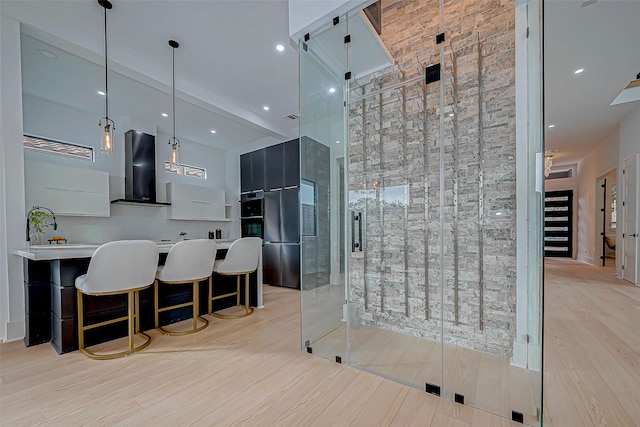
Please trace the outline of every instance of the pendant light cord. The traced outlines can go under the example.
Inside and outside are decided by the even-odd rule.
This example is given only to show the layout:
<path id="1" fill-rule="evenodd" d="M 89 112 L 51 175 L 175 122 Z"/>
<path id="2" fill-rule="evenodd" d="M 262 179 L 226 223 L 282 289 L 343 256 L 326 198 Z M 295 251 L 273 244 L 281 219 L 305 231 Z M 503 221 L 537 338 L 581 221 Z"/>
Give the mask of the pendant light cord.
<path id="1" fill-rule="evenodd" d="M 179 144 L 179 140 L 177 140 L 176 135 L 176 113 L 175 115 L 176 108 L 175 85 L 175 50 L 179 47 L 179 43 L 174 40 L 169 40 L 168 44 L 172 49 L 172 106 L 173 136 L 172 141 L 169 142 L 172 144 Z"/>
<path id="2" fill-rule="evenodd" d="M 173 136 L 174 142 L 175 144 L 176 135 L 176 131 L 175 104 L 175 47 L 172 46 L 172 101 L 173 99 L 172 104 L 173 113 L 172 111 L 173 123 Z"/>
<path id="3" fill-rule="evenodd" d="M 108 98 L 109 94 L 108 85 L 108 53 L 107 30 L 107 9 L 105 6 L 104 11 L 104 39 L 105 61 L 105 117 L 108 124 L 109 118 L 109 109 Z"/>

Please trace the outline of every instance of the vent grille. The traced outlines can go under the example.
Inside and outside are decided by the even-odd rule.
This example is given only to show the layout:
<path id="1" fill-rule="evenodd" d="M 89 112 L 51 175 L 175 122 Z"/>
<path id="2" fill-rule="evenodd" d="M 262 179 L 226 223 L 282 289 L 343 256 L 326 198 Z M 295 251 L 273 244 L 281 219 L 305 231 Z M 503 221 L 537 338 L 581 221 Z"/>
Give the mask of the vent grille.
<path id="1" fill-rule="evenodd" d="M 284 116 L 283 117 L 283 118 L 287 118 L 291 120 L 295 120 L 299 119 L 299 115 L 294 113 Z"/>

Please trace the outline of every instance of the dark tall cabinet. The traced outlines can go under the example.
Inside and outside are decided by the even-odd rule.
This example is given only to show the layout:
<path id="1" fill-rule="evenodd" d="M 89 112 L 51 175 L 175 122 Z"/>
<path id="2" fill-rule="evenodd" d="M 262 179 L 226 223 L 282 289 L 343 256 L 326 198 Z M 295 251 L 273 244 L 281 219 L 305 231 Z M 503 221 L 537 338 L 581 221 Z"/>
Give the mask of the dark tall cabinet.
<path id="1" fill-rule="evenodd" d="M 301 143 L 298 138 L 241 156 L 241 170 L 242 192 L 247 192 L 264 189 L 263 210 L 263 230 L 264 234 L 263 257 L 263 282 L 269 284 L 300 289 L 302 269 L 306 284 L 313 287 L 329 283 L 330 244 L 329 217 L 330 156 L 328 147 L 304 136 Z M 305 266 L 301 267 L 301 244 L 305 245 Z M 256 176 L 263 176 L 262 186 L 256 184 Z M 306 198 L 303 202 L 301 189 L 305 190 Z"/>
<path id="2" fill-rule="evenodd" d="M 241 193 L 249 192 L 266 189 L 265 184 L 265 150 L 258 150 L 253 152 L 244 154 L 240 156 L 241 186 Z"/>

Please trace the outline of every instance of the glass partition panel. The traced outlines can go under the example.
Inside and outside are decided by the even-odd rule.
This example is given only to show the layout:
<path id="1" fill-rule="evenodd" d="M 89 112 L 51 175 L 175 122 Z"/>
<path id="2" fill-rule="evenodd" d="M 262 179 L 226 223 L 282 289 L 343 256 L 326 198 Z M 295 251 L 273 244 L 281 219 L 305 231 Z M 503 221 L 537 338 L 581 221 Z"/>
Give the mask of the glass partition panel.
<path id="1" fill-rule="evenodd" d="M 347 337 L 346 318 L 344 314 L 345 296 L 345 270 L 344 255 L 345 233 L 344 182 L 345 172 L 345 122 L 344 115 L 346 47 L 344 40 L 347 25 L 344 17 L 338 25 L 331 25 L 311 34 L 308 40 L 299 41 L 300 89 L 300 132 L 301 180 L 300 187 L 302 228 L 301 233 L 301 321 L 302 347 L 316 355 L 333 360 L 337 357 L 346 361 Z"/>
<path id="2" fill-rule="evenodd" d="M 330 158 L 344 186 L 335 187 L 329 208 L 341 211 L 330 218 L 343 227 L 332 228 L 332 254 L 347 263 L 337 262 L 335 271 L 346 274 L 347 311 L 344 315 L 331 293 L 303 284 L 303 343 L 313 345 L 313 353 L 332 358 L 348 350 L 347 361 L 350 365 L 501 416 L 531 425 L 540 425 L 542 316 L 541 303 L 541 198 L 535 184 L 540 173 L 535 154 L 541 152 L 540 43 L 538 1 L 492 2 L 426 0 L 382 2 L 382 34 L 371 38 L 353 37 L 362 15 L 358 10 L 320 35 L 335 41 L 313 48 L 314 35 L 301 49 L 301 82 L 305 82 L 301 115 L 302 135 L 311 135 L 320 124 L 337 127 L 348 136 L 346 150 Z M 330 75 L 337 62 L 345 67 L 334 73 L 336 87 L 347 72 L 343 96 L 325 112 L 324 87 L 313 73 L 319 70 Z M 382 49 L 390 55 L 389 63 L 361 65 Z M 351 43 L 340 43 L 344 33 L 351 35 Z M 335 200 L 346 200 L 346 207 Z"/>
<path id="3" fill-rule="evenodd" d="M 394 57 L 396 64 L 370 73 L 356 75 L 350 82 L 348 116 L 349 148 L 349 214 L 360 246 L 352 250 L 349 259 L 349 290 L 350 364 L 419 388 L 435 392 L 442 386 L 441 317 L 441 296 L 440 183 L 442 170 L 440 161 L 441 93 L 439 78 L 440 49 L 436 45 L 437 23 L 419 26 L 421 33 L 432 31 L 431 36 L 424 36 L 416 46 L 420 49 L 403 58 Z M 439 1 L 422 2 L 432 16 L 439 16 Z M 409 48 L 404 41 L 401 45 L 385 44 L 392 54 L 395 47 Z M 385 43 L 385 32 L 394 37 L 394 29 L 383 29 L 381 41 Z M 393 25 L 400 25 L 404 17 L 392 17 Z M 375 46 L 361 46 L 357 49 L 374 50 Z M 353 46 L 349 58 L 358 54 Z M 429 78 L 425 78 L 427 68 L 431 71 Z"/>
<path id="4" fill-rule="evenodd" d="M 536 125 L 527 108 L 526 84 L 516 97 L 516 77 L 527 81 L 526 1 L 519 12 L 524 16 L 516 18 L 516 2 L 465 2 L 465 8 L 445 1 L 442 16 L 445 40 L 441 45 L 443 74 L 444 120 L 443 137 L 445 177 L 443 181 L 444 239 L 447 250 L 444 254 L 443 343 L 443 395 L 506 418 L 513 418 L 531 425 L 539 424 L 540 358 L 529 354 L 533 350 L 529 343 L 538 341 L 538 320 L 540 301 L 537 297 L 540 287 L 535 270 L 540 261 L 534 257 L 527 261 L 527 253 L 539 243 L 536 237 L 536 195 L 535 186 L 525 184 L 535 182 L 535 156 L 528 152 L 528 135 L 515 138 L 518 126 Z M 518 266 L 518 250 L 524 251 L 525 266 L 532 260 L 531 271 Z M 519 195 L 516 191 L 516 181 L 524 184 Z M 530 227 L 518 228 L 519 217 Z M 516 169 L 516 151 L 520 166 Z"/>
<path id="5" fill-rule="evenodd" d="M 528 180 L 528 170 L 534 169 L 524 161 L 525 169 L 516 169 L 516 3 L 487 3 L 468 2 L 464 8 L 444 1 L 441 17 L 445 40 L 440 46 L 443 52 L 443 73 L 444 123 L 442 143 L 444 150 L 444 239 L 447 250 L 444 255 L 443 342 L 443 395 L 498 415 L 532 424 L 538 424 L 539 369 L 532 369 L 527 340 L 533 339 L 527 302 L 534 302 L 530 289 L 540 289 L 526 271 L 518 271 L 517 253 L 519 237 L 526 243 L 521 248 L 527 251 L 527 238 L 537 242 L 534 234 L 518 234 L 518 214 L 528 216 L 527 210 L 517 212 L 516 178 Z M 535 187 L 525 187 L 523 194 L 535 194 Z M 535 155 L 521 154 L 535 163 Z M 520 31 L 527 27 L 525 18 Z"/>

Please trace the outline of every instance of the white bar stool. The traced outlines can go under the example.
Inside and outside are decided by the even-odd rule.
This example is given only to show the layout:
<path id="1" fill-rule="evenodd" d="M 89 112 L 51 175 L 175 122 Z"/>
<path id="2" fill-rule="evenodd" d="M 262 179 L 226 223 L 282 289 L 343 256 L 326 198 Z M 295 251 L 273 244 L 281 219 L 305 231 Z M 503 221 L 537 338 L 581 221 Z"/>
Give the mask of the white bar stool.
<path id="1" fill-rule="evenodd" d="M 210 315 L 221 318 L 238 318 L 245 317 L 253 313 L 254 308 L 249 306 L 249 274 L 253 272 L 257 269 L 262 248 L 262 239 L 257 237 L 246 237 L 234 241 L 231 245 L 224 259 L 215 261 L 213 269 L 213 273 L 223 275 L 237 275 L 237 291 L 213 297 L 213 281 L 211 276 L 209 283 L 209 304 L 208 311 Z M 213 301 L 231 296 L 236 295 L 237 306 L 244 308 L 244 313 L 236 315 L 226 315 L 213 312 Z M 242 306 L 240 302 L 240 276 L 245 275 L 245 304 Z"/>
<path id="2" fill-rule="evenodd" d="M 158 262 L 158 247 L 154 242 L 143 240 L 130 240 L 106 243 L 98 248 L 93 255 L 90 261 L 87 274 L 78 277 L 75 281 L 77 292 L 79 350 L 89 357 L 95 359 L 111 359 L 125 356 L 148 346 L 152 338 L 140 331 L 139 291 L 148 287 L 153 283 Z M 127 350 L 105 354 L 97 354 L 85 348 L 84 338 L 84 331 L 128 320 L 128 331 L 129 345 Z M 83 295 L 101 296 L 123 294 L 128 294 L 128 314 L 125 316 L 85 326 L 84 319 Z M 145 337 L 145 342 L 138 346 L 134 346 L 134 337 L 135 333 Z"/>
<path id="3" fill-rule="evenodd" d="M 208 326 L 208 320 L 199 315 L 199 282 L 211 277 L 211 267 L 214 263 L 217 249 L 215 241 L 207 239 L 199 239 L 178 242 L 170 249 L 164 266 L 157 269 L 154 291 L 154 304 L 155 326 L 157 330 L 167 335 L 176 336 L 190 334 L 200 331 Z M 192 305 L 193 311 L 193 325 L 191 329 L 183 331 L 170 331 L 163 328 L 159 325 L 159 313 L 170 310 L 180 308 Z M 173 286 L 179 284 L 192 284 L 193 289 L 192 293 L 193 301 L 164 307 L 159 307 L 158 288 L 160 282 Z M 198 327 L 198 319 L 202 322 L 202 326 Z"/>

